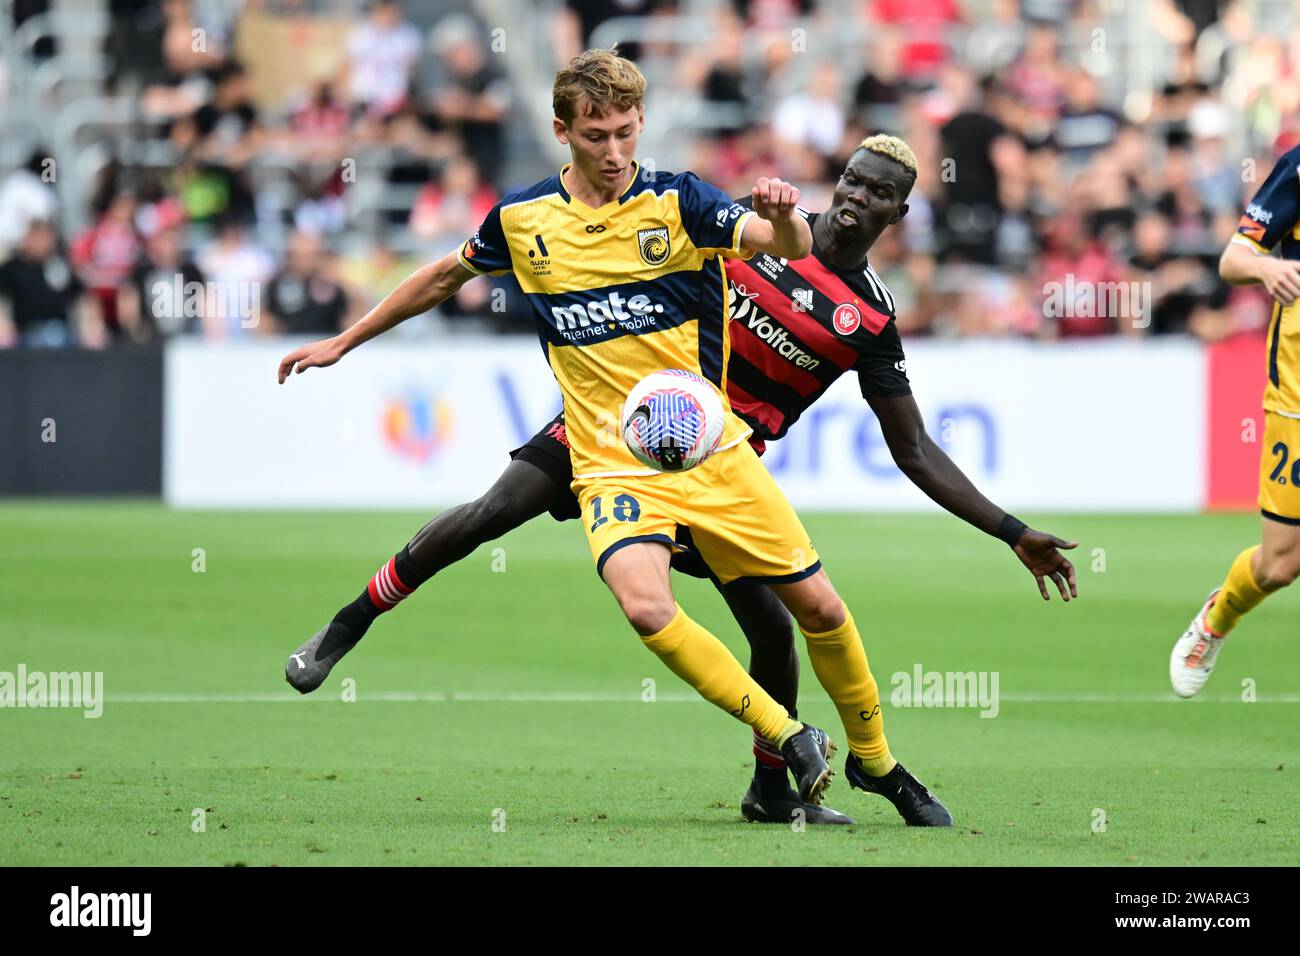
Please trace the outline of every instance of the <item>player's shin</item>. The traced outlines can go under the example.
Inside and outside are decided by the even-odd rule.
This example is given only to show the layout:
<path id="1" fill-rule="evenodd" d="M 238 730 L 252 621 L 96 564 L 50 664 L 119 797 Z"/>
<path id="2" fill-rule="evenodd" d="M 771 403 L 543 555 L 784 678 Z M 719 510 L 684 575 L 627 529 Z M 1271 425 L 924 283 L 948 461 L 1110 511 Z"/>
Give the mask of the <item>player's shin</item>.
<path id="1" fill-rule="evenodd" d="M 883 776 L 893 769 L 896 762 L 891 753 L 885 735 L 878 686 L 870 671 L 865 651 L 853 618 L 845 609 L 845 622 L 838 627 L 824 632 L 810 632 L 801 628 L 807 642 L 809 656 L 818 680 L 837 706 L 850 748 L 865 770 L 872 776 Z"/>
<path id="2" fill-rule="evenodd" d="M 642 641 L 677 675 L 697 690 L 703 697 L 755 729 L 761 736 L 777 742 L 778 747 L 802 728 L 746 671 L 726 647 L 711 633 L 693 620 L 677 605 L 675 616 L 657 633 L 642 637 Z"/>
<path id="3" fill-rule="evenodd" d="M 799 676 L 799 663 L 790 616 L 778 597 L 765 585 L 743 580 L 721 585 L 715 577 L 714 582 L 744 634 L 751 650 L 749 672 L 753 679 L 795 718 Z M 784 792 L 788 785 L 784 758 L 777 744 L 753 731 L 752 747 L 755 761 L 754 781 L 762 788 Z"/>
<path id="4" fill-rule="evenodd" d="M 1257 582 L 1252 569 L 1252 560 L 1260 548 L 1256 546 L 1241 552 L 1233 562 L 1226 579 L 1213 604 L 1206 613 L 1206 623 L 1213 634 L 1220 637 L 1226 636 L 1242 617 L 1263 601 L 1268 594 Z"/>

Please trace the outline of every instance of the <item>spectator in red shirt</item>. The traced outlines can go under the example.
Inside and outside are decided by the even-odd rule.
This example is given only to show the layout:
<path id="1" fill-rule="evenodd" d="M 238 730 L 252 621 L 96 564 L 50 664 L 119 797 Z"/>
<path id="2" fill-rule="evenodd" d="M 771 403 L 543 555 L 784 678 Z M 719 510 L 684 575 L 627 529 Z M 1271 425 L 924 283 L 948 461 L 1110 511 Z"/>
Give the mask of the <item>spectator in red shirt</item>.
<path id="1" fill-rule="evenodd" d="M 136 209 L 136 198 L 132 192 L 119 191 L 113 194 L 106 207 L 95 223 L 77 236 L 71 247 L 71 259 L 82 283 L 98 303 L 105 327 L 110 335 L 117 337 L 123 334 L 117 307 L 118 288 L 130 277 L 140 256 L 140 242 L 133 220 Z"/>
<path id="2" fill-rule="evenodd" d="M 473 232 L 499 199 L 490 185 L 482 181 L 473 162 L 465 156 L 458 156 L 448 161 L 437 181 L 431 182 L 422 188 L 412 209 L 409 226 L 417 237 L 435 242 L 450 237 L 458 238 Z"/>
<path id="3" fill-rule="evenodd" d="M 873 0 L 872 9 L 873 18 L 880 22 L 901 28 L 904 42 L 900 58 L 901 73 L 909 79 L 931 79 L 950 58 L 949 29 L 964 19 L 958 0 Z"/>
<path id="4" fill-rule="evenodd" d="M 1135 315 L 1117 315 L 1110 290 L 1128 278 L 1123 263 L 1084 228 L 1083 218 L 1076 212 L 1064 212 L 1053 223 L 1047 235 L 1048 249 L 1041 262 L 1038 287 L 1042 297 L 1045 321 L 1044 332 L 1062 338 L 1089 337 L 1110 334 L 1121 330 L 1121 322 L 1127 331 L 1133 329 Z"/>
<path id="5" fill-rule="evenodd" d="M 1054 25 L 1038 23 L 1030 30 L 1025 49 L 1009 72 L 1007 79 L 1008 88 L 1025 110 L 1025 134 L 1032 139 L 1040 139 L 1051 133 L 1065 103 L 1065 71 Z"/>

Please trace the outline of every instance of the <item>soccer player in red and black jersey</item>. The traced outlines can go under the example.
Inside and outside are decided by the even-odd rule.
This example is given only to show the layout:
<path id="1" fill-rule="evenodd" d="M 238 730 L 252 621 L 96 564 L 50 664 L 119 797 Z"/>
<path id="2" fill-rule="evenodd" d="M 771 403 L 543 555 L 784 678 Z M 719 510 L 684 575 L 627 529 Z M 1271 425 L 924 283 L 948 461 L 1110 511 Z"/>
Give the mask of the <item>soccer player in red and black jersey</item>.
<path id="1" fill-rule="evenodd" d="M 1077 594 L 1075 570 L 1060 551 L 1077 545 L 1030 528 L 986 499 L 928 435 L 911 392 L 891 294 L 867 262 L 867 253 L 881 232 L 903 219 L 918 167 L 907 145 L 894 137 L 876 136 L 865 139 L 847 163 L 826 213 L 806 213 L 814 241 L 813 255 L 793 262 L 763 254 L 725 265 L 733 292 L 727 389 L 733 410 L 753 428 L 752 442 L 761 454 L 766 441 L 780 438 L 841 374 L 854 370 L 898 467 L 935 502 L 977 528 L 1004 541 L 1035 578 L 1042 597 L 1049 600 L 1048 579 L 1066 601 Z M 376 617 L 395 606 L 439 570 L 547 510 L 558 520 L 577 519 L 581 513 L 570 487 L 572 475 L 562 414 L 511 454 L 512 461 L 495 484 L 478 500 L 444 511 L 376 573 L 365 591 L 288 659 L 285 677 L 303 694 L 319 687 L 337 661 L 359 641 Z M 789 614 L 766 585 L 744 578 L 722 585 L 694 550 L 673 556 L 675 569 L 713 580 L 751 644 L 751 676 L 794 715 L 800 668 Z M 852 823 L 849 817 L 828 808 L 802 803 L 790 784 L 779 748 L 754 735 L 755 774 L 741 805 L 743 814 L 752 821 L 788 823 L 798 810 L 809 823 Z M 947 826 L 952 820 L 946 809 L 900 765 L 883 778 L 867 776 L 850 755 L 845 771 L 852 786 L 886 796 L 910 825 Z M 690 546 L 690 529 L 679 528 L 678 542 Z"/>

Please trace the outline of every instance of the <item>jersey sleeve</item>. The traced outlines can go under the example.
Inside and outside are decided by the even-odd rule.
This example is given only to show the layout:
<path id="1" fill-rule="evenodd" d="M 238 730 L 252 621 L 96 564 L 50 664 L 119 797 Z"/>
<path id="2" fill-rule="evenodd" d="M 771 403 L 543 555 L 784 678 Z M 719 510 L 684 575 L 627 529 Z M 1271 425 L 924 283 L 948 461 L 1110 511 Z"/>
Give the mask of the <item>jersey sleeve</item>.
<path id="1" fill-rule="evenodd" d="M 861 391 L 864 398 L 902 396 L 912 394 L 906 371 L 906 361 L 899 333 L 893 318 L 881 330 L 861 356 L 855 367 L 858 373 Z"/>
<path id="2" fill-rule="evenodd" d="M 457 256 L 460 263 L 469 270 L 481 275 L 501 276 L 512 271 L 512 261 L 501 220 L 501 203 L 497 203 L 489 212 L 474 235 L 459 247 Z"/>
<path id="3" fill-rule="evenodd" d="M 733 257 L 746 257 L 742 251 L 740 239 L 745 224 L 755 213 L 745 205 L 735 202 L 720 189 L 702 181 L 692 173 L 684 173 L 679 184 L 678 201 L 684 229 L 693 244 L 703 252 L 712 252 Z"/>
<path id="4" fill-rule="evenodd" d="M 1249 205 L 1240 220 L 1231 242 L 1244 245 L 1261 254 L 1269 254 L 1280 240 L 1292 230 L 1300 219 L 1300 175 L 1296 163 L 1298 151 L 1292 150 L 1280 159 Z"/>

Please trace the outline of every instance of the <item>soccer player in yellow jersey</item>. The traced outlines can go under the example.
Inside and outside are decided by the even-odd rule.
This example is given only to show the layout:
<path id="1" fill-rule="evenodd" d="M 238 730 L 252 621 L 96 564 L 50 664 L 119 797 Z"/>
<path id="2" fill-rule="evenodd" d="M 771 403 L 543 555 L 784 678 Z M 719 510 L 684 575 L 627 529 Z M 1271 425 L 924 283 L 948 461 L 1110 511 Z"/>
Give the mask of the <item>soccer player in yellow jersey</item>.
<path id="1" fill-rule="evenodd" d="M 1220 260 L 1220 275 L 1232 284 L 1261 283 L 1275 301 L 1267 339 L 1266 386 L 1263 401 L 1266 419 L 1260 469 L 1261 543 L 1241 552 L 1230 566 L 1226 580 L 1210 596 L 1172 650 L 1169 675 L 1176 694 L 1192 698 L 1207 681 L 1226 637 L 1241 619 L 1270 594 L 1291 584 L 1300 574 L 1300 167 L 1300 146 L 1285 152 L 1253 199 Z"/>
<path id="2" fill-rule="evenodd" d="M 887 795 L 910 824 L 951 826 L 948 810 L 893 758 L 885 737 L 878 690 L 852 617 L 831 584 L 796 514 L 745 439 L 751 430 L 730 410 L 718 452 L 691 471 L 664 474 L 646 468 L 624 447 L 619 419 L 625 396 L 642 377 L 660 369 L 682 368 L 712 380 L 726 398 L 728 288 L 723 259 L 762 252 L 789 259 L 806 257 L 813 243 L 808 224 L 796 211 L 798 190 L 778 179 L 758 179 L 749 211 L 692 174 L 646 170 L 633 158 L 644 118 L 645 79 L 635 65 L 611 51 L 593 50 L 576 57 L 556 77 L 553 92 L 555 138 L 570 149 L 572 160 L 558 174 L 504 197 L 457 254 L 419 270 L 354 326 L 334 338 L 304 346 L 284 357 L 278 376 L 333 364 L 354 347 L 439 303 L 476 275 L 513 273 L 531 306 L 549 363 L 563 395 L 574 483 L 596 568 L 643 642 L 701 695 L 777 744 L 795 777 L 801 800 L 817 803 L 832 774 L 825 760 L 834 749 L 824 731 L 797 721 L 755 682 L 725 646 L 676 605 L 668 578 L 677 528 L 689 528 L 698 552 L 723 583 L 747 577 L 769 584 L 801 626 L 816 675 L 837 706 L 851 751 L 845 769 L 853 785 Z"/>

